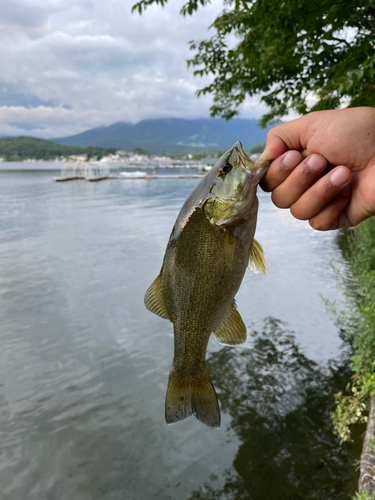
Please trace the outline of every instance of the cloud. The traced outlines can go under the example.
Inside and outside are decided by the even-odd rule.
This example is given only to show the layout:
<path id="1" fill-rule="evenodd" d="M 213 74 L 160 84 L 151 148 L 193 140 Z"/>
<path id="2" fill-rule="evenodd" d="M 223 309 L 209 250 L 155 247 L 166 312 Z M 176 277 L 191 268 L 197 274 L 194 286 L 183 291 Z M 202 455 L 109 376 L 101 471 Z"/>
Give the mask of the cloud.
<path id="1" fill-rule="evenodd" d="M 44 0 L 2 0 L 0 4 L 0 106 L 0 135 L 30 132 L 41 137 L 54 137 L 74 134 L 89 128 L 121 121 L 136 122 L 146 118 L 169 117 L 182 117 L 191 118 L 208 116 L 212 96 L 196 97 L 195 92 L 210 81 L 208 77 L 201 79 L 193 76 L 193 71 L 187 68 L 186 60 L 190 55 L 187 41 L 209 37 L 207 29 L 223 6 L 221 1 L 214 2 L 191 17 L 184 18 L 180 15 L 181 1 L 171 2 L 164 9 L 152 6 L 141 16 L 131 13 L 132 0 Z M 259 106 L 259 99 L 249 99 L 246 103 L 242 115 L 259 117 L 265 109 Z"/>
<path id="2" fill-rule="evenodd" d="M 52 101 L 44 101 L 40 99 L 36 96 L 29 94 L 19 93 L 13 85 L 7 84 L 0 82 L 0 106 L 22 106 L 27 108 L 41 106 L 49 106 L 53 105 Z"/>
<path id="3" fill-rule="evenodd" d="M 51 14 L 59 8 L 63 8 L 63 2 L 54 0 L 50 0 L 46 2 L 42 0 L 1 0 L 0 7 L 0 17 L 2 24 L 11 25 L 18 25 L 24 27 L 36 27 L 42 25 Z"/>

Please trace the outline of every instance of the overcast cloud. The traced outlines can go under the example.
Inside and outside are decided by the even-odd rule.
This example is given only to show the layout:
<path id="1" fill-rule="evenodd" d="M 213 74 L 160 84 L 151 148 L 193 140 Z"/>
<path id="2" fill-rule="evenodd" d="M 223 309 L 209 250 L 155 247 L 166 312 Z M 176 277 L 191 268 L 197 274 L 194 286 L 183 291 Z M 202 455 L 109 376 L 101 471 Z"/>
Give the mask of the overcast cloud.
<path id="1" fill-rule="evenodd" d="M 200 10 L 192 17 L 183 18 L 179 13 L 183 1 L 173 0 L 164 8 L 151 6 L 142 16 L 130 13 L 134 0 L 0 0 L 0 135 L 31 135 L 48 138 L 72 135 L 93 127 L 122 121 L 137 122 L 145 118 L 179 117 L 191 118 L 208 117 L 212 98 L 208 96 L 197 98 L 195 91 L 210 81 L 193 76 L 193 69 L 187 69 L 186 61 L 191 55 L 188 46 L 188 40 L 208 38 L 208 27 L 222 8 L 222 0 L 214 0 L 212 5 Z M 257 99 L 248 99 L 241 113 L 242 117 L 258 117 L 266 110 Z"/>

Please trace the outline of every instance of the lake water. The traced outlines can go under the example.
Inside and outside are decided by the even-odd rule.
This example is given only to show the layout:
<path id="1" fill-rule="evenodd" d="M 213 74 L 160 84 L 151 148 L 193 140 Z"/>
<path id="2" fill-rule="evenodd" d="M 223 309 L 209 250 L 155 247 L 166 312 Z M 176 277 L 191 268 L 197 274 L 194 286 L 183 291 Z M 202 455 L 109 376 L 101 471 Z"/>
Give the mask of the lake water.
<path id="1" fill-rule="evenodd" d="M 164 421 L 164 399 L 173 350 L 172 324 L 146 311 L 142 295 L 159 272 L 169 234 L 182 203 L 196 184 L 197 179 L 78 181 L 54 184 L 52 172 L 2 172 L 0 178 L 0 500 L 65 500 L 294 499 L 346 500 L 356 486 L 353 462 L 359 452 L 347 445 L 341 446 L 332 433 L 329 413 L 334 407 L 332 394 L 345 386 L 349 376 L 345 363 L 347 355 L 337 328 L 328 320 L 320 294 L 332 300 L 339 299 L 331 263 L 342 269 L 345 265 L 332 233 L 319 233 L 272 205 L 269 195 L 261 192 L 257 238 L 264 247 L 269 278 L 247 273 L 237 297 L 238 308 L 249 330 L 248 340 L 243 346 L 230 349 L 210 340 L 208 361 L 223 413 L 221 430 L 209 429 L 193 418 L 168 427 Z"/>

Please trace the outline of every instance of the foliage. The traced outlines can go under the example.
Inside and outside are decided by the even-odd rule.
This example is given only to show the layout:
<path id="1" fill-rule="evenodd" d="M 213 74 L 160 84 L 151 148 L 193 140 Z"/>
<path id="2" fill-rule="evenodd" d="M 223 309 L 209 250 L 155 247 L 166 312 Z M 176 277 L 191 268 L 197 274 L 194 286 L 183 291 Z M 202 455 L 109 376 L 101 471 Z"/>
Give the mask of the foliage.
<path id="1" fill-rule="evenodd" d="M 199 153 L 195 154 L 192 154 L 191 160 L 194 161 L 199 161 L 203 159 L 203 158 L 207 156 L 207 154 L 205 153 Z M 186 156 L 185 157 L 186 159 Z"/>
<path id="2" fill-rule="evenodd" d="M 76 146 L 65 146 L 46 140 L 30 137 L 21 136 L 19 137 L 6 137 L 0 138 L 0 157 L 2 157 L 7 161 L 21 161 L 30 158 L 48 160 L 63 156 L 86 154 L 88 159 L 96 155 L 99 159 L 103 156 L 111 153 L 115 153 L 116 149 L 110 148 L 90 147 L 84 148 Z"/>
<path id="3" fill-rule="evenodd" d="M 371 494 L 365 491 L 361 492 L 363 493 L 356 493 L 352 500 L 374 500 L 374 495 Z"/>
<path id="4" fill-rule="evenodd" d="M 134 154 L 150 156 L 152 154 L 149 151 L 141 147 L 136 147 L 131 150 Z"/>
<path id="5" fill-rule="evenodd" d="M 363 414 L 368 408 L 368 398 L 374 385 L 374 379 L 368 378 L 360 374 L 354 373 L 351 384 L 348 384 L 344 392 L 341 391 L 335 395 L 337 406 L 336 410 L 332 415 L 332 419 L 335 430 L 341 441 L 342 442 L 350 440 L 351 433 L 350 428 L 353 424 L 367 422 L 367 416 Z"/>
<path id="6" fill-rule="evenodd" d="M 347 237 L 348 247 L 346 254 L 353 276 L 356 281 L 356 286 L 353 286 L 353 281 L 343 289 L 349 300 L 349 317 L 355 318 L 348 331 L 351 339 L 354 353 L 351 361 L 351 365 L 354 373 L 351 382 L 345 390 L 336 394 L 336 411 L 332 416 L 336 432 L 342 441 L 350 440 L 350 427 L 356 422 L 367 422 L 366 413 L 368 409 L 370 396 L 375 395 L 375 217 L 372 217 L 348 233 Z"/>
<path id="7" fill-rule="evenodd" d="M 261 95 L 261 99 L 271 110 L 262 117 L 261 126 L 277 121 L 291 110 L 301 114 L 316 110 L 338 108 L 343 105 L 352 106 L 375 106 L 375 0 L 340 0 L 336 1 L 318 0 L 285 0 L 279 3 L 272 0 L 224 0 L 225 8 L 211 26 L 216 31 L 210 39 L 190 42 L 190 48 L 197 52 L 187 63 L 195 68 L 194 74 L 200 76 L 213 75 L 213 82 L 198 91 L 198 95 L 212 93 L 215 99 L 210 113 L 229 119 L 236 115 L 246 96 Z M 182 15 L 191 14 L 198 9 L 199 4 L 206 5 L 210 0 L 189 0 L 181 10 Z M 141 13 L 150 5 L 154 3 L 164 6 L 167 0 L 141 0 L 132 8 Z"/>
<path id="8" fill-rule="evenodd" d="M 254 146 L 250 149 L 250 154 L 253 154 L 262 153 L 265 147 L 265 144 L 258 144 Z"/>

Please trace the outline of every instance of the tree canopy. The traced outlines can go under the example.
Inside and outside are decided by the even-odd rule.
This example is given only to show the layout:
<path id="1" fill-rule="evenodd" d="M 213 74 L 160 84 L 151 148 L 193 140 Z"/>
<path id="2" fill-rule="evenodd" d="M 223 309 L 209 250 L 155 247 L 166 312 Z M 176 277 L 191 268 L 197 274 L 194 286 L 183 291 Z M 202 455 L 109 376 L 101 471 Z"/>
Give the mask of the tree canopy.
<path id="1" fill-rule="evenodd" d="M 245 97 L 259 95 L 270 111 L 262 117 L 261 126 L 277 121 L 291 110 L 303 115 L 311 111 L 351 106 L 375 106 L 375 0 L 279 0 L 224 0 L 224 9 L 212 25 L 215 34 L 207 40 L 190 42 L 190 48 L 196 53 L 187 63 L 195 68 L 194 75 L 213 75 L 213 82 L 198 91 L 198 95 L 212 92 L 214 102 L 210 114 L 228 119 L 238 114 Z M 182 8 L 181 13 L 191 15 L 201 6 L 208 4 L 211 0 L 189 0 Z M 168 0 L 141 0 L 132 8 L 141 13 L 150 5 L 154 3 L 164 6 Z"/>
<path id="2" fill-rule="evenodd" d="M 50 159 L 55 159 L 56 156 L 65 156 L 86 154 L 88 159 L 95 156 L 99 159 L 105 155 L 116 152 L 116 149 L 112 148 L 90 147 L 85 148 L 76 146 L 65 146 L 46 140 L 30 137 L 21 136 L 17 137 L 4 137 L 0 138 L 0 156 L 7 161 L 21 161 L 29 158 L 49 160 Z"/>

